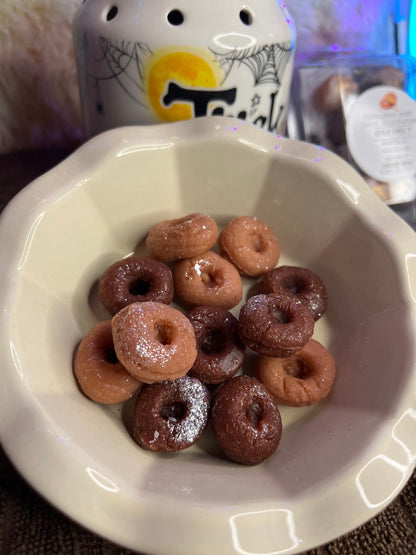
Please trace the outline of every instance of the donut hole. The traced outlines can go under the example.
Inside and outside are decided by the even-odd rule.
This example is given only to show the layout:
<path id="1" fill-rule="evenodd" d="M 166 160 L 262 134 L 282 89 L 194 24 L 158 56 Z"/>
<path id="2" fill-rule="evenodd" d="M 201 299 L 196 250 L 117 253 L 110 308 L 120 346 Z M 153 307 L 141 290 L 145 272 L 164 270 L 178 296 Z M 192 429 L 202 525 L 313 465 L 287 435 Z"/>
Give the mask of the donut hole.
<path id="1" fill-rule="evenodd" d="M 308 376 L 309 372 L 309 367 L 303 359 L 299 357 L 291 357 L 286 360 L 283 360 L 282 363 L 283 369 L 286 374 L 292 377 L 300 379 L 304 379 Z"/>
<path id="2" fill-rule="evenodd" d="M 111 364 L 117 364 L 119 361 L 115 351 L 114 347 L 109 347 L 105 352 L 104 357 L 106 362 L 110 363 Z"/>
<path id="3" fill-rule="evenodd" d="M 129 288 L 129 292 L 131 295 L 138 296 L 144 296 L 148 294 L 150 290 L 150 284 L 148 281 L 141 279 L 136 279 L 130 284 Z"/>
<path id="4" fill-rule="evenodd" d="M 207 355 L 219 353 L 224 350 L 226 343 L 226 339 L 222 331 L 217 329 L 206 334 L 203 338 L 200 344 L 201 350 Z"/>
<path id="5" fill-rule="evenodd" d="M 283 288 L 287 291 L 295 295 L 298 295 L 304 293 L 307 288 L 304 280 L 293 278 L 283 283 Z"/>
<path id="6" fill-rule="evenodd" d="M 184 419 L 186 415 L 186 404 L 179 402 L 174 402 L 167 404 L 163 405 L 160 411 L 160 415 L 163 419 L 176 422 L 180 421 Z"/>
<path id="7" fill-rule="evenodd" d="M 248 421 L 249 421 L 250 425 L 256 428 L 259 426 L 263 416 L 263 410 L 262 406 L 259 401 L 253 400 L 250 405 L 246 409 L 245 414 Z"/>
<path id="8" fill-rule="evenodd" d="M 168 345 L 173 343 L 174 335 L 174 326 L 170 322 L 162 321 L 158 321 L 154 323 L 154 337 L 160 344 L 164 345 Z"/>
<path id="9" fill-rule="evenodd" d="M 265 251 L 265 243 L 263 238 L 260 234 L 256 233 L 254 233 L 250 235 L 250 240 L 253 251 L 259 254 Z"/>
<path id="10" fill-rule="evenodd" d="M 222 282 L 221 274 L 219 272 L 213 271 L 202 271 L 201 274 L 201 280 L 205 287 L 209 288 L 214 288 L 219 286 Z"/>
<path id="11" fill-rule="evenodd" d="M 292 321 L 290 315 L 286 312 L 277 308 L 273 308 L 272 310 L 272 314 L 271 315 L 274 320 L 281 324 L 286 324 Z"/>

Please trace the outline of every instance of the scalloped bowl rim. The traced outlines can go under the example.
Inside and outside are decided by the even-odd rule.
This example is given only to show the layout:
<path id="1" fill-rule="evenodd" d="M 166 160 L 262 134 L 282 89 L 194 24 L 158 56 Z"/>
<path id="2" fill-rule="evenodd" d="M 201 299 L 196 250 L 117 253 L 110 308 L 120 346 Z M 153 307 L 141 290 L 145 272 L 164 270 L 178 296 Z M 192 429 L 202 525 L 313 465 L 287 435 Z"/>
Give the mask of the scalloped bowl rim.
<path id="1" fill-rule="evenodd" d="M 416 355 L 407 338 L 416 335 L 416 237 L 413 231 L 371 192 L 365 182 L 344 160 L 320 147 L 280 137 L 233 118 L 213 117 L 161 125 L 124 127 L 105 132 L 90 140 L 54 168 L 30 184 L 11 201 L 0 217 L 1 304 L 0 335 L 3 374 L 0 433 L 5 451 L 28 482 L 52 504 L 86 528 L 118 544 L 147 553 L 169 554 L 242 553 L 296 553 L 336 539 L 376 515 L 401 491 L 415 467 Z M 322 487 L 322 478 L 307 486 L 308 496 L 302 494 L 302 471 L 298 477 L 290 474 L 291 460 L 283 461 L 277 499 L 263 493 L 274 481 L 269 474 L 277 468 L 271 464 L 242 469 L 223 461 L 205 463 L 206 455 L 185 455 L 181 464 L 176 457 L 169 462 L 174 470 L 185 464 L 189 476 L 175 478 L 167 462 L 146 454 L 138 456 L 137 482 L 133 484 L 129 473 L 113 474 L 113 460 L 99 461 L 87 451 L 88 438 L 75 435 L 77 415 L 55 418 L 59 397 L 53 394 L 63 389 L 71 399 L 62 401 L 63 410 L 72 403 L 81 413 L 92 414 L 88 401 L 74 395 L 61 375 L 49 386 L 27 366 L 27 354 L 21 347 L 26 326 L 19 311 L 26 310 L 20 299 L 39 294 L 27 308 L 27 318 L 36 323 L 34 312 L 40 310 L 41 328 L 50 331 L 49 311 L 59 314 L 79 306 L 77 299 L 49 299 L 41 283 L 29 273 L 32 266 L 42 276 L 41 266 L 53 263 L 37 241 L 49 233 L 52 253 L 58 252 L 50 230 L 42 231 L 45 222 L 64 206 L 82 197 L 76 217 L 82 230 L 89 215 L 99 224 L 108 217 L 104 198 L 98 201 L 97 180 L 105 181 L 103 166 L 115 176 L 115 163 L 122 165 L 127 177 L 135 168 L 149 177 L 157 155 L 175 172 L 180 167 L 188 181 L 192 177 L 194 153 L 198 163 L 214 155 L 227 179 L 227 202 L 235 202 L 239 212 L 245 207 L 231 179 L 235 171 L 250 196 L 249 178 L 228 167 L 224 151 L 236 163 L 240 150 L 257 165 L 256 170 L 268 184 L 263 195 L 280 211 L 276 193 L 265 169 L 281 162 L 282 174 L 309 175 L 328 180 L 324 188 L 347 224 L 338 229 L 335 217 L 331 222 L 345 244 L 358 244 L 347 219 L 351 217 L 359 230 L 368 231 L 377 265 L 386 257 L 392 268 L 392 281 L 401 289 L 384 311 L 377 308 L 369 319 L 376 329 L 385 330 L 387 317 L 404 328 L 406 347 L 401 363 L 405 368 L 391 403 L 380 388 L 380 396 L 369 409 L 358 404 L 355 412 L 362 412 L 364 430 L 368 418 L 374 431 L 370 445 L 361 445 L 348 463 L 328 477 L 329 487 Z M 100 267 L 132 241 L 120 215 L 113 229 L 116 237 L 107 257 L 98 237 L 93 245 L 101 252 Z M 197 211 L 198 193 L 206 206 L 212 202 L 203 188 L 219 186 L 210 180 L 210 167 L 204 170 L 190 207 Z M 58 356 L 51 347 L 40 347 L 41 354 L 35 353 L 30 337 L 26 339 L 34 364 Z M 108 422 L 114 435 L 121 433 L 113 414 L 95 408 L 99 425 Z M 293 465 L 302 469 L 303 446 L 293 443 Z M 180 186 L 172 176 L 172 186 L 166 193 L 180 206 Z M 146 202 L 158 193 L 157 183 L 140 188 Z M 349 410 L 339 402 L 333 415 L 338 426 Z M 356 421 L 341 425 L 347 447 L 355 442 L 347 433 Z M 138 194 L 130 184 L 122 194 L 137 200 Z M 93 454 L 100 450 L 100 436 L 91 439 Z M 296 421 L 291 432 L 297 441 L 303 438 Z M 217 487 L 230 483 L 229 500 Z M 337 432 L 327 424 L 325 441 L 332 445 L 329 435 Z M 354 344 L 367 347 L 352 329 Z M 183 159 L 192 166 L 188 173 L 177 161 Z M 80 326 L 85 328 L 92 320 L 89 314 Z M 335 341 L 335 348 L 348 359 L 341 346 Z M 289 182 L 283 192 L 290 198 L 290 186 Z M 323 410 L 309 419 L 322 419 Z M 222 207 L 219 212 L 224 215 L 233 210 Z M 259 485 L 258 495 L 249 481 Z M 251 498 L 243 497 L 246 486 Z M 318 466 L 316 455 L 309 460 Z M 147 189 L 156 187 L 152 197 Z M 330 254 L 337 251 L 327 244 Z M 69 244 L 66 256 L 73 254 Z M 42 330 L 33 334 L 42 338 Z M 325 226 L 325 216 L 318 220 Z M 369 346 L 371 357 L 377 358 Z"/>

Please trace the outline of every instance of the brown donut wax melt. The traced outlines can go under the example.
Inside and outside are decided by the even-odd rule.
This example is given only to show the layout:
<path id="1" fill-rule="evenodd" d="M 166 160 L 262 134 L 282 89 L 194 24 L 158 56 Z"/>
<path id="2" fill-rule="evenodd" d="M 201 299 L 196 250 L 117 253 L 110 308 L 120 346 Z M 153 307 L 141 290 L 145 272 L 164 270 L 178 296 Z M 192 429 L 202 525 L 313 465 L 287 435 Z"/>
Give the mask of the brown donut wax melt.
<path id="1" fill-rule="evenodd" d="M 268 226 L 253 216 L 239 216 L 230 220 L 218 237 L 216 221 L 198 212 L 177 219 L 164 221 L 152 227 L 147 236 L 147 247 L 151 256 L 129 256 L 114 263 L 105 270 L 99 281 L 99 298 L 113 318 L 99 323 L 82 339 L 74 359 L 74 374 L 81 389 L 89 398 L 103 404 L 124 402 L 136 394 L 131 432 L 134 440 L 143 449 L 160 453 L 181 451 L 194 445 L 201 438 L 210 420 L 216 443 L 230 461 L 246 465 L 254 465 L 266 461 L 277 449 L 282 435 L 282 422 L 278 404 L 300 407 L 319 402 L 330 394 L 335 377 L 335 363 L 325 347 L 312 338 L 315 322 L 326 312 L 327 292 L 320 278 L 309 269 L 295 266 L 276 266 L 280 256 L 280 249 L 276 239 Z M 243 278 L 255 282 L 237 317 L 231 312 L 243 299 Z M 250 376 L 244 365 L 248 348 L 252 351 L 250 358 Z M 211 249 L 217 240 L 221 255 Z M 181 308 L 171 307 L 174 298 Z"/>

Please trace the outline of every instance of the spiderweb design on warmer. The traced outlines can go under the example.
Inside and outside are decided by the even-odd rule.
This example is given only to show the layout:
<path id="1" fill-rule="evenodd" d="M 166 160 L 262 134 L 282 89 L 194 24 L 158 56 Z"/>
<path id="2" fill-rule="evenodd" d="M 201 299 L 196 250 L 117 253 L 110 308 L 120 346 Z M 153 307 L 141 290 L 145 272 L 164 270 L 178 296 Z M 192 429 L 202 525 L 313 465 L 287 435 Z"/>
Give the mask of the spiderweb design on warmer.
<path id="1" fill-rule="evenodd" d="M 244 65 L 248 67 L 253 76 L 255 86 L 261 85 L 267 83 L 275 85 L 280 88 L 282 77 L 290 60 L 293 47 L 291 41 L 286 42 L 242 49 L 236 49 L 225 53 L 221 53 L 213 51 L 217 61 L 225 72 L 224 82 L 233 69 L 237 65 Z"/>
<path id="2" fill-rule="evenodd" d="M 144 93 L 144 60 L 153 53 L 150 48 L 144 43 L 129 41 L 115 41 L 114 43 L 104 37 L 99 37 L 99 43 L 102 55 L 101 59 L 96 61 L 102 64 L 103 69 L 101 75 L 93 75 L 98 87 L 99 81 L 105 81 L 115 79 L 121 87 L 132 100 L 141 105 L 139 93 Z"/>

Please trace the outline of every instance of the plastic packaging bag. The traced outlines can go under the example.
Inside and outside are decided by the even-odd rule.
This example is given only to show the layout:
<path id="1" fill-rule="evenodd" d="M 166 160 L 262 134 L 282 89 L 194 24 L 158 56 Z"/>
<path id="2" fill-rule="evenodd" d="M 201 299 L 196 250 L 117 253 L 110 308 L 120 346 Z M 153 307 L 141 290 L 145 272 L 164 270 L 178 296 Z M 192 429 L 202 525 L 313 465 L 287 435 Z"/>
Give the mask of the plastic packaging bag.
<path id="1" fill-rule="evenodd" d="M 323 146 L 337 153 L 353 165 L 363 176 L 375 192 L 388 204 L 406 203 L 416 199 L 416 103 L 411 97 L 415 88 L 414 82 L 416 65 L 414 58 L 404 56 L 374 57 L 353 56 L 322 59 L 299 67 L 295 70 L 293 99 L 296 116 L 295 128 L 289 129 L 289 135 Z"/>

